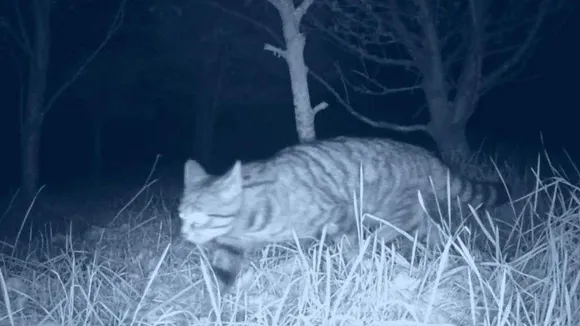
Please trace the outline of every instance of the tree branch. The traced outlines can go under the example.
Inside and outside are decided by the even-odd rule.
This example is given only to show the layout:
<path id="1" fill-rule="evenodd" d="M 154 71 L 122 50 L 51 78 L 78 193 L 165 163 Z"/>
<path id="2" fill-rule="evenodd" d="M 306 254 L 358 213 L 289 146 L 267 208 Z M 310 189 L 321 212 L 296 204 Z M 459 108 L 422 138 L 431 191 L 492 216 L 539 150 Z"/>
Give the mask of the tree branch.
<path id="1" fill-rule="evenodd" d="M 14 6 L 14 13 L 16 17 L 16 25 L 15 30 L 10 29 L 10 24 L 8 20 L 3 21 L 3 23 L 0 27 L 6 28 L 10 36 L 25 55 L 25 56 L 32 57 L 34 56 L 29 36 L 24 24 L 24 20 L 20 8 L 20 0 L 11 1 Z"/>
<path id="2" fill-rule="evenodd" d="M 78 68 L 54 93 L 47 102 L 43 109 L 43 113 L 48 112 L 54 103 L 78 78 L 84 71 L 87 66 L 92 62 L 103 49 L 122 24 L 124 19 L 125 10 L 126 4 L 128 0 L 121 0 L 119 7 L 111 24 L 104 38 L 97 47 L 83 62 Z"/>
<path id="3" fill-rule="evenodd" d="M 294 11 L 294 15 L 297 22 L 300 23 L 304 15 L 305 15 L 309 8 L 312 4 L 314 0 L 303 0 L 302 4 L 300 4 L 298 8 Z"/>
<path id="4" fill-rule="evenodd" d="M 388 95 L 396 93 L 413 91 L 421 89 L 422 85 L 419 83 L 409 86 L 398 87 L 394 88 L 385 86 L 374 78 L 370 77 L 368 73 L 355 70 L 353 72 L 365 80 L 365 82 L 370 84 L 379 90 L 372 90 L 368 88 L 363 85 L 355 85 L 347 79 L 341 71 L 340 72 L 341 77 L 348 86 L 357 92 L 369 95 L 376 96 L 381 96 Z M 336 68 L 340 70 L 339 66 Z"/>
<path id="5" fill-rule="evenodd" d="M 404 133 L 420 131 L 427 131 L 427 126 L 418 124 L 416 125 L 403 126 L 391 123 L 386 122 L 382 122 L 376 121 L 363 115 L 358 112 L 341 96 L 338 93 L 333 87 L 320 76 L 314 72 L 309 71 L 310 75 L 326 88 L 345 109 L 352 115 L 356 118 L 365 123 L 369 125 L 374 127 L 388 129 Z"/>
<path id="6" fill-rule="evenodd" d="M 247 22 L 264 31 L 272 37 L 276 42 L 279 46 L 283 46 L 284 42 L 282 38 L 270 28 L 266 25 L 256 20 L 249 17 L 238 12 L 225 7 L 213 1 L 201 1 L 201 2 L 213 7 L 231 16 Z"/>
<path id="7" fill-rule="evenodd" d="M 526 38 L 515 53 L 499 67 L 494 71 L 484 76 L 482 83 L 482 89 L 487 89 L 491 88 L 497 84 L 501 77 L 505 75 L 511 68 L 521 62 L 523 56 L 530 51 L 530 49 L 537 38 L 540 28 L 543 24 L 550 0 L 544 0 L 541 4 L 536 17 L 535 22 L 527 34 Z"/>
<path id="8" fill-rule="evenodd" d="M 396 40 L 404 45 L 407 50 L 409 54 L 414 60 L 414 65 L 419 67 L 421 62 L 422 62 L 426 59 L 426 55 L 423 50 L 421 44 L 426 42 L 418 36 L 416 32 L 411 32 L 407 27 L 401 18 L 402 12 L 398 7 L 395 0 L 393 3 L 393 9 L 388 12 L 390 16 L 392 21 L 391 25 L 397 34 Z M 423 30 L 425 30 L 426 26 L 422 26 Z"/>
<path id="9" fill-rule="evenodd" d="M 267 51 L 272 52 L 276 57 L 285 59 L 286 61 L 287 57 L 287 53 L 284 49 L 283 51 L 282 49 L 269 44 L 265 44 L 264 46 L 264 50 Z"/>
<path id="10" fill-rule="evenodd" d="M 396 66 L 407 68 L 414 66 L 414 60 L 391 57 L 386 54 L 388 46 L 400 44 L 393 31 L 393 27 L 388 18 L 392 9 L 381 1 L 372 0 L 368 1 L 355 0 L 342 2 L 329 1 L 321 3 L 326 5 L 330 15 L 335 18 L 328 27 L 314 18 L 308 20 L 314 28 L 322 32 L 325 38 L 336 45 L 366 60 L 385 66 Z"/>
<path id="11" fill-rule="evenodd" d="M 321 102 L 313 108 L 314 113 L 315 115 L 319 112 L 324 110 L 328 108 L 329 104 L 325 102 Z"/>

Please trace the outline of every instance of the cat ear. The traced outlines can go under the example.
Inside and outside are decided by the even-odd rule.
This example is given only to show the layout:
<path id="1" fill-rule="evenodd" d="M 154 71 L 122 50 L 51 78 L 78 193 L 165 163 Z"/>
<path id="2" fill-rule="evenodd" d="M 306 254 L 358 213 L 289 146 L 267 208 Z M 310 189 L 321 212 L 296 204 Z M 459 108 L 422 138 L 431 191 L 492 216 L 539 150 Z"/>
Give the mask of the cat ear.
<path id="1" fill-rule="evenodd" d="M 230 170 L 220 177 L 219 182 L 224 191 L 222 191 L 222 196 L 232 198 L 238 196 L 242 193 L 243 185 L 242 167 L 242 163 L 238 160 L 234 164 Z"/>
<path id="2" fill-rule="evenodd" d="M 186 162 L 184 166 L 184 184 L 186 188 L 190 187 L 196 184 L 201 180 L 205 179 L 208 175 L 205 170 L 197 161 L 189 159 Z"/>

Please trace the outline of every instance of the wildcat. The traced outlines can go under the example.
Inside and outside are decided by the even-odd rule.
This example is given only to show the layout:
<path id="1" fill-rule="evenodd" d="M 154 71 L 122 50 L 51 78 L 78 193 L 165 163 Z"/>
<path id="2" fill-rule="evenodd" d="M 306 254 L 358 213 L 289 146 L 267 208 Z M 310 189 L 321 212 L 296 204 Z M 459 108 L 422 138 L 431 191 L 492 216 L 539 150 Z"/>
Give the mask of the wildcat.
<path id="1" fill-rule="evenodd" d="M 509 200 L 507 188 L 502 183 L 476 182 L 452 172 L 442 161 L 423 148 L 389 139 L 338 137 L 300 144 L 283 149 L 269 159 L 242 164 L 239 160 L 222 176 L 209 175 L 197 161 L 187 160 L 184 169 L 184 189 L 178 209 L 181 222 L 181 234 L 188 241 L 211 248 L 210 261 L 221 290 L 227 290 L 234 282 L 242 266 L 246 252 L 257 249 L 268 243 L 293 241 L 293 232 L 301 238 L 318 237 L 324 226 L 331 226 L 331 236 L 353 236 L 357 229 L 352 196 L 359 191 L 362 176 L 364 191 L 362 206 L 365 212 L 381 218 L 406 232 L 416 231 L 425 236 L 431 221 L 419 203 L 418 194 L 419 190 L 430 210 L 436 201 L 446 201 L 448 195 L 462 203 L 487 208 L 501 205 Z M 380 221 L 365 219 L 365 227 L 379 228 L 382 239 L 387 242 L 394 240 L 400 233 L 381 225 Z"/>

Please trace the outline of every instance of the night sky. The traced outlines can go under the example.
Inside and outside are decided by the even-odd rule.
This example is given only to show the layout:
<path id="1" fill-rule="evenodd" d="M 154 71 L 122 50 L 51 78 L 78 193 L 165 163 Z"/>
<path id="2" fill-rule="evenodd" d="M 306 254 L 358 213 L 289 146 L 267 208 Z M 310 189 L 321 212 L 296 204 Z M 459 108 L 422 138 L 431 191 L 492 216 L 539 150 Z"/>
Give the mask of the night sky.
<path id="1" fill-rule="evenodd" d="M 268 35 L 246 23 L 209 7 L 196 4 L 192 1 L 178 1 L 178 11 L 166 4 L 130 0 L 123 24 L 103 50 L 86 68 L 80 77 L 54 104 L 46 119 L 43 130 L 41 161 L 41 181 L 51 187 L 88 179 L 91 175 L 93 147 L 93 122 L 97 116 L 102 122 L 103 177 L 134 173 L 137 181 L 143 181 L 157 154 L 161 155 L 160 167 L 180 167 L 186 158 L 195 156 L 195 111 L 205 107 L 217 107 L 214 137 L 207 169 L 218 174 L 236 159 L 253 160 L 267 157 L 281 148 L 297 142 L 287 68 L 284 61 L 263 50 L 264 43 L 274 43 Z M 540 133 L 548 150 L 558 151 L 565 147 L 571 154 L 580 155 L 578 143 L 578 86 L 580 47 L 577 40 L 580 29 L 580 16 L 567 10 L 567 14 L 551 18 L 542 32 L 542 39 L 524 70 L 516 79 L 493 90 L 480 100 L 476 114 L 470 123 L 469 137 L 475 148 L 485 139 L 486 150 L 508 149 L 512 155 L 527 157 L 540 150 Z M 71 7 L 61 0 L 53 13 L 52 46 L 48 96 L 52 94 L 98 44 L 106 32 L 119 2 L 103 0 L 80 2 Z M 19 64 L 4 34 L 0 44 L 0 138 L 2 168 L 0 172 L 0 195 L 17 188 L 19 174 L 18 106 L 19 94 Z M 316 117 L 318 138 L 342 135 L 375 136 L 389 137 L 433 147 L 427 136 L 421 134 L 405 135 L 369 127 L 346 112 L 325 89 L 310 79 L 313 106 L 324 99 L 331 106 Z M 357 99 L 356 108 L 374 118 L 403 123 L 413 123 L 412 115 L 421 104 L 418 100 L 385 96 Z M 334 60 L 317 36 L 308 34 L 306 60 L 312 69 L 324 70 Z M 262 8 L 274 31 L 279 32 L 276 12 Z"/>

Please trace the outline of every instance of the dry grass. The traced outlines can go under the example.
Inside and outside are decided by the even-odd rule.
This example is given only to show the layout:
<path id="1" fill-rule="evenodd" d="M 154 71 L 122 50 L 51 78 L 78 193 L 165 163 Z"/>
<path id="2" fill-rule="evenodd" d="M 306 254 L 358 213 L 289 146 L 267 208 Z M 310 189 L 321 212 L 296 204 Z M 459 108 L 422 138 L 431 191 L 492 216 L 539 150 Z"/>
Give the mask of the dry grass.
<path id="1" fill-rule="evenodd" d="M 143 200 L 143 207 L 123 210 L 118 219 L 121 223 L 117 228 L 92 228 L 80 242 L 68 237 L 36 241 L 21 255 L 1 254 L 0 287 L 0 325 L 364 325 L 577 325 L 580 315 L 580 188 L 557 176 L 545 184 L 537 176 L 530 191 L 505 210 L 473 217 L 479 226 L 442 231 L 446 245 L 425 251 L 415 242 L 412 256 L 405 257 L 371 237 L 360 243 L 360 254 L 352 261 L 346 262 L 340 246 L 328 247 L 318 244 L 308 250 L 281 250 L 273 244 L 259 252 L 240 277 L 235 293 L 222 297 L 207 290 L 213 284 L 212 275 L 196 248 L 181 241 L 175 232 L 168 207 L 159 199 Z M 363 207 L 358 217 L 366 218 Z"/>

